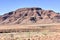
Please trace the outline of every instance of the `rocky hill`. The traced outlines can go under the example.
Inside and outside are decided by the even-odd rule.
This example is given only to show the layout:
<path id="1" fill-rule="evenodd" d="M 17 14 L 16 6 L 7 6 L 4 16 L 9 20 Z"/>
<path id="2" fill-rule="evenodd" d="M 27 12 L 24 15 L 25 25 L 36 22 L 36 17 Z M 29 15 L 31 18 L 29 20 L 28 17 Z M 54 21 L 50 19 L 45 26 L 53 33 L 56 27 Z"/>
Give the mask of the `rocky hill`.
<path id="1" fill-rule="evenodd" d="M 0 16 L 0 24 L 28 24 L 41 23 L 39 24 L 48 23 L 60 23 L 60 14 L 55 12 L 52 10 L 43 10 L 45 9 L 34 7 L 36 8 L 22 8 L 18 9 L 15 11 L 10 12 Z"/>

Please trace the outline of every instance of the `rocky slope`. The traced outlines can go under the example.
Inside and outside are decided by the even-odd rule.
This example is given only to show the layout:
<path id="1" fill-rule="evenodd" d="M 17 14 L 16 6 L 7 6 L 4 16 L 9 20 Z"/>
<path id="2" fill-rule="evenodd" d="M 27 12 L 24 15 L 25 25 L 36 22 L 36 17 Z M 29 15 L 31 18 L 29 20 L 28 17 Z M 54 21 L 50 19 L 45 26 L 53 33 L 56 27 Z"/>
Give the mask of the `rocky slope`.
<path id="1" fill-rule="evenodd" d="M 41 8 L 22 8 L 18 9 L 15 11 L 10 12 L 0 16 L 0 24 L 26 24 L 39 23 L 60 23 L 60 14 L 55 12 L 52 10 L 45 10 Z"/>

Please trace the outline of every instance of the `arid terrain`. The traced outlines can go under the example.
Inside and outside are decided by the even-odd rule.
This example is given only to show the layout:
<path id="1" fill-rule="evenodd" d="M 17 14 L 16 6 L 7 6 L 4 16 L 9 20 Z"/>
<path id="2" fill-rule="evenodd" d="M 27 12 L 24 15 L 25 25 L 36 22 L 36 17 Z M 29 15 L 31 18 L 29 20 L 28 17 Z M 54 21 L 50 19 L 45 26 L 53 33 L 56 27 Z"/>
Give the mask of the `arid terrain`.
<path id="1" fill-rule="evenodd" d="M 47 33 L 43 32 L 21 32 L 19 33 L 0 33 L 0 40 L 60 40 L 60 33 L 58 32 L 59 33 L 55 32 L 45 32 Z"/>
<path id="2" fill-rule="evenodd" d="M 60 40 L 60 24 L 58 23 L 56 24 L 38 24 L 34 25 L 36 24 L 33 24 L 29 25 L 31 24 L 27 25 L 26 24 L 24 25 L 0 25 L 0 40 Z"/>
<path id="3" fill-rule="evenodd" d="M 10 12 L 6 13 L 5 14 L 0 16 L 0 24 L 34 24 L 35 23 L 42 24 L 46 23 L 44 24 L 53 23 L 60 23 L 60 13 L 57 13 L 52 10 L 45 10 L 41 8 L 34 7 L 32 8 L 22 8 L 18 9 L 15 11 Z"/>
<path id="4" fill-rule="evenodd" d="M 60 40 L 60 13 L 57 13 L 52 10 L 45 10 L 41 8 L 32 7 L 34 8 L 22 8 L 18 9 L 15 11 L 10 12 L 0 16 L 0 40 Z"/>

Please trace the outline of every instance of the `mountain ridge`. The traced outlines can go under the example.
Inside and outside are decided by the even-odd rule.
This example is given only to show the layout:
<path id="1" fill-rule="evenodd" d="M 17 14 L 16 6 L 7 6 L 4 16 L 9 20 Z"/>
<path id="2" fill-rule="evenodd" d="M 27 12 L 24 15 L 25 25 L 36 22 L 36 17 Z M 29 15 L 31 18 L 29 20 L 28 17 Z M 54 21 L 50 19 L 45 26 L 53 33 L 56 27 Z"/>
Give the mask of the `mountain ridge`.
<path id="1" fill-rule="evenodd" d="M 45 10 L 41 8 L 37 7 L 32 7 L 34 8 L 22 8 L 18 9 L 15 11 L 10 12 L 0 16 L 0 24 L 28 24 L 37 23 L 41 24 L 46 23 L 60 23 L 60 14 L 55 12 L 52 10 Z"/>

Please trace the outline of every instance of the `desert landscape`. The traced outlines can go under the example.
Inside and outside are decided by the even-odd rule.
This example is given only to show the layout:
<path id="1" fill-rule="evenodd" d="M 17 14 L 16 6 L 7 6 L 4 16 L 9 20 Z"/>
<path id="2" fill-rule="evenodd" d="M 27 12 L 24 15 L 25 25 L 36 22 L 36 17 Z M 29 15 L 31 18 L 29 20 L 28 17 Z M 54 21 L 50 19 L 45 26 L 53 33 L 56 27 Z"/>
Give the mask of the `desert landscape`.
<path id="1" fill-rule="evenodd" d="M 6 25 L 2 26 L 1 24 L 0 29 L 0 40 L 60 40 L 60 24 L 41 24 L 33 25 L 35 24 L 28 25 L 24 24 L 26 25 Z"/>
<path id="2" fill-rule="evenodd" d="M 18 9 L 15 11 L 10 12 L 0 16 L 0 40 L 60 40 L 60 14 L 55 12 L 52 10 L 45 10 L 41 8 L 34 7 L 32 8 L 22 8 Z"/>

